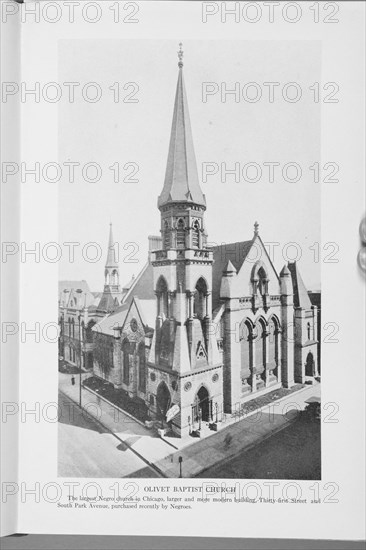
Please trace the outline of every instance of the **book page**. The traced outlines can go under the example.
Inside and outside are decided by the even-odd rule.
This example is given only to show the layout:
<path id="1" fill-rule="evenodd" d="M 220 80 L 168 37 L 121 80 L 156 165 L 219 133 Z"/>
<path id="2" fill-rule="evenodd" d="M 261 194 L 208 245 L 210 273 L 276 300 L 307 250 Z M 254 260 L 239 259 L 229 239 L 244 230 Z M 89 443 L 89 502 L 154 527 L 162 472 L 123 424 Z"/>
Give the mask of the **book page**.
<path id="1" fill-rule="evenodd" d="M 6 101 L 21 103 L 21 162 L 5 169 L 9 184 L 17 173 L 21 181 L 19 400 L 19 471 L 16 487 L 6 486 L 5 501 L 17 500 L 18 532 L 67 534 L 208 536 L 364 539 L 364 409 L 365 279 L 356 262 L 361 243 L 358 232 L 364 206 L 364 28 L 362 3 L 107 2 L 40 2 L 24 4 L 6 17 L 18 17 L 21 30 L 21 82 L 6 91 Z"/>

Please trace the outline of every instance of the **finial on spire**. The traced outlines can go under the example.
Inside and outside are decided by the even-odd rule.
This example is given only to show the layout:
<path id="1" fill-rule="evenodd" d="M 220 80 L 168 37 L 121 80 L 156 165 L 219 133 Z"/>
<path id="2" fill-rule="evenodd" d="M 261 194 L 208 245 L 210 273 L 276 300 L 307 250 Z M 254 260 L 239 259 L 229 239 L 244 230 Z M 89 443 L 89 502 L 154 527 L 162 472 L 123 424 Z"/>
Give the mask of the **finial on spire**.
<path id="1" fill-rule="evenodd" d="M 259 233 L 259 223 L 256 221 L 254 224 L 254 234 L 256 237 Z"/>
<path id="2" fill-rule="evenodd" d="M 179 47 L 178 56 L 179 61 L 178 63 L 178 67 L 181 68 L 183 67 L 183 57 L 184 53 L 182 49 L 183 44 L 181 43 L 179 43 Z"/>

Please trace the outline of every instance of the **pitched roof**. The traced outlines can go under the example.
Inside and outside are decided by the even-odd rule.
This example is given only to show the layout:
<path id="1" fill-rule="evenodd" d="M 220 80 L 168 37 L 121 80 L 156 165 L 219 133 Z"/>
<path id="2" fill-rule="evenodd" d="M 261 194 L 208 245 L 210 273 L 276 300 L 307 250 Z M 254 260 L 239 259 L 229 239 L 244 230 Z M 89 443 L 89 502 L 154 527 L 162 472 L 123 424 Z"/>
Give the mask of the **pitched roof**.
<path id="1" fill-rule="evenodd" d="M 131 306 L 133 299 L 132 297 L 131 301 L 120 306 L 111 314 L 107 315 L 96 324 L 93 328 L 95 332 L 113 336 L 117 336 L 115 328 L 123 326 Z M 156 310 L 156 303 L 155 299 L 151 300 L 142 300 L 136 299 L 135 302 L 143 323 L 147 326 L 145 327 L 154 328 L 155 324 Z"/>
<path id="2" fill-rule="evenodd" d="M 84 292 L 90 292 L 90 290 L 88 284 L 85 280 L 62 280 L 58 282 L 59 289 L 59 293 L 63 292 L 65 289 L 70 291 L 72 289 L 80 289 Z"/>
<path id="3" fill-rule="evenodd" d="M 147 262 L 135 279 L 133 280 L 132 284 L 127 292 L 123 297 L 123 303 L 130 303 L 135 295 L 141 300 L 148 300 L 152 299 L 155 300 L 154 286 L 153 267 L 151 263 Z"/>
<path id="4" fill-rule="evenodd" d="M 294 303 L 295 307 L 300 307 L 304 309 L 311 309 L 311 302 L 307 291 L 304 283 L 300 274 L 299 269 L 296 262 L 290 263 L 289 261 L 288 267 L 291 274 L 293 286 L 294 296 Z"/>
<path id="5" fill-rule="evenodd" d="M 63 280 L 59 282 L 59 302 L 61 306 L 65 307 L 69 306 L 74 308 L 79 309 L 86 307 L 92 307 L 95 303 L 95 298 L 94 294 L 90 290 L 88 284 L 84 279 L 79 281 L 75 280 L 66 281 L 68 280 Z M 72 307 L 69 302 L 71 297 L 73 301 Z"/>
<path id="6" fill-rule="evenodd" d="M 92 330 L 96 332 L 112 336 L 116 336 L 117 334 L 113 327 L 118 327 L 122 326 L 126 318 L 129 308 L 129 304 L 124 304 L 117 309 L 117 310 L 110 314 L 106 316 L 97 323 L 94 326 Z"/>
<path id="7" fill-rule="evenodd" d="M 137 307 L 140 312 L 143 323 L 147 326 L 151 328 L 155 328 L 156 314 L 156 299 L 143 300 L 136 298 L 135 301 Z"/>
<path id="8" fill-rule="evenodd" d="M 156 310 L 156 300 L 153 283 L 153 266 L 149 261 L 134 279 L 129 289 L 122 299 L 122 304 L 111 313 L 106 315 L 96 326 L 95 330 L 104 334 L 114 335 L 113 326 L 121 326 L 124 322 L 130 306 L 134 298 L 137 298 L 136 303 L 140 310 L 145 321 L 150 328 L 154 328 L 155 324 Z M 99 304 L 98 309 L 102 309 Z"/>
<path id="9" fill-rule="evenodd" d="M 193 143 L 187 99 L 184 83 L 182 66 L 180 66 L 179 71 L 174 107 L 170 141 L 167 163 L 164 185 L 163 189 L 158 199 L 158 208 L 169 202 L 192 202 L 205 207 L 206 201 L 199 184 L 196 160 Z"/>
<path id="10" fill-rule="evenodd" d="M 213 248 L 213 259 L 214 259 L 212 275 L 212 298 L 213 310 L 220 304 L 220 291 L 221 281 L 224 271 L 226 271 L 229 260 L 238 273 L 253 243 L 253 239 L 250 240 L 232 243 L 224 243 L 221 245 Z"/>
<path id="11" fill-rule="evenodd" d="M 107 312 L 112 311 L 119 305 L 118 302 L 116 295 L 111 293 L 110 289 L 106 288 L 103 293 L 98 305 L 97 309 L 103 312 L 103 311 Z"/>
<path id="12" fill-rule="evenodd" d="M 128 291 L 131 287 L 136 278 L 134 274 L 131 279 L 122 287 L 123 291 Z"/>

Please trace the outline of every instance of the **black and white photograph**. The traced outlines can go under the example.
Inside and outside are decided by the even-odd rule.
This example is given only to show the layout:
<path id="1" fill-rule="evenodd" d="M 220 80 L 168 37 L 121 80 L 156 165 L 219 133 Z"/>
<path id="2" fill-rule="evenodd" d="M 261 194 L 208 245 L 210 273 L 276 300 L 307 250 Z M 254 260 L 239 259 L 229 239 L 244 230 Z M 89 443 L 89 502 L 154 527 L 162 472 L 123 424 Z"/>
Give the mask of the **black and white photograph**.
<path id="1" fill-rule="evenodd" d="M 2 0 L 0 7 L 1 47 L 1 334 L 0 533 L 3 550 L 54 548 L 190 548 L 302 548 L 361 548 L 365 538 L 365 250 L 365 2 L 277 2 L 157 0 Z"/>
<path id="2" fill-rule="evenodd" d="M 320 238 L 320 187 L 315 178 L 336 176 L 337 168 L 331 165 L 324 175 L 320 155 L 320 107 L 314 94 L 320 75 L 321 48 L 319 42 L 220 42 L 126 41 L 92 42 L 62 41 L 59 50 L 60 80 L 72 82 L 83 74 L 86 82 L 103 82 L 83 87 L 91 97 L 107 89 L 110 97 L 101 98 L 98 109 L 82 100 L 60 106 L 59 159 L 91 181 L 64 182 L 59 191 L 59 225 L 63 243 L 76 241 L 73 260 L 60 263 L 59 302 L 59 402 L 64 406 L 88 404 L 90 418 L 62 416 L 59 425 L 59 476 L 93 477 L 165 477 L 321 479 L 320 403 L 321 353 L 320 339 L 321 289 L 319 256 Z M 83 165 L 72 165 L 76 152 Z M 123 85 L 117 85 L 127 75 L 134 78 Z M 115 94 L 122 94 L 122 103 L 115 101 Z"/>

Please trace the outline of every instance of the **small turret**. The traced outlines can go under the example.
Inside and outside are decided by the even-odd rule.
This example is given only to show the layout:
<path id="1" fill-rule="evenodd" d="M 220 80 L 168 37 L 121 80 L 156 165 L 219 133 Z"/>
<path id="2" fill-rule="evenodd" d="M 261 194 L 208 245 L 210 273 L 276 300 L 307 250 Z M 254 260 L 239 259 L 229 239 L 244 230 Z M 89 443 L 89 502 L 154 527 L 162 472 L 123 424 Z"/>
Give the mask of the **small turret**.
<path id="1" fill-rule="evenodd" d="M 285 264 L 280 273 L 280 289 L 281 295 L 284 295 L 289 296 L 293 295 L 293 288 L 291 276 L 290 272 L 286 264 Z"/>
<path id="2" fill-rule="evenodd" d="M 231 298 L 232 288 L 233 278 L 237 276 L 237 271 L 229 259 L 225 269 L 224 270 L 220 288 L 220 298 Z"/>

